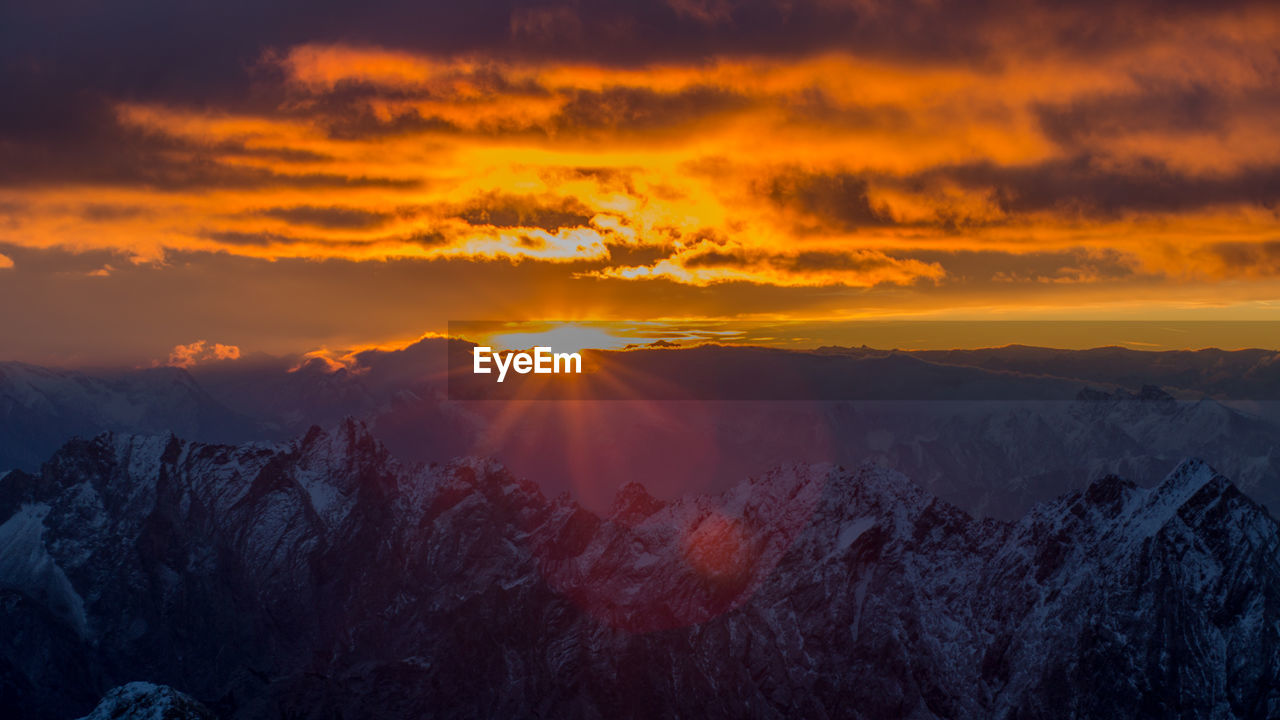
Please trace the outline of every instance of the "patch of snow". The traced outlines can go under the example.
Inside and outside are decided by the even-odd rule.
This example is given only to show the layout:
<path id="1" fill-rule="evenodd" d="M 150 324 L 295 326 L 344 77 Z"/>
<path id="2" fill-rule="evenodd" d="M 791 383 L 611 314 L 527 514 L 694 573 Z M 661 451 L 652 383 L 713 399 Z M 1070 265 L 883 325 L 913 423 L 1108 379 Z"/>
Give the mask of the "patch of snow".
<path id="1" fill-rule="evenodd" d="M 83 599 L 75 590 L 65 573 L 48 552 L 43 542 L 44 520 L 50 509 L 46 503 L 24 505 L 0 526 L 0 587 L 18 590 L 41 602 L 72 625 L 82 636 L 85 632 L 87 624 Z"/>
<path id="2" fill-rule="evenodd" d="M 342 498 L 338 489 L 319 478 L 307 478 L 299 477 L 300 484 L 305 488 L 309 496 L 312 507 L 319 516 L 327 521 L 331 519 L 334 509 Z"/>
<path id="3" fill-rule="evenodd" d="M 212 713 L 190 697 L 167 686 L 144 682 L 132 682 L 111 690 L 99 703 L 92 712 L 80 720 L 200 720 L 213 717 Z"/>
<path id="4" fill-rule="evenodd" d="M 837 537 L 835 546 L 831 555 L 841 555 L 867 530 L 874 526 L 876 520 L 870 517 L 862 517 L 845 524 L 841 529 Z"/>

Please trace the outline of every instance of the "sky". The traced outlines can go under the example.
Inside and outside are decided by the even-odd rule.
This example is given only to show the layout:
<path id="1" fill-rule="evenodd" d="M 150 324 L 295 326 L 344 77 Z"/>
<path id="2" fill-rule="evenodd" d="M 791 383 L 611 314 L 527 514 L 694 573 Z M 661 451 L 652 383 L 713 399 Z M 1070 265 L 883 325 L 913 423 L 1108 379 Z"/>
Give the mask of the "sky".
<path id="1" fill-rule="evenodd" d="M 0 7 L 0 358 L 55 364 L 190 363 L 257 353 L 303 353 L 401 345 L 460 320 L 600 320 L 1105 319 L 1280 320 L 1280 7 L 1274 3 L 798 0 L 573 0 L 562 2 L 196 2 L 55 0 Z"/>

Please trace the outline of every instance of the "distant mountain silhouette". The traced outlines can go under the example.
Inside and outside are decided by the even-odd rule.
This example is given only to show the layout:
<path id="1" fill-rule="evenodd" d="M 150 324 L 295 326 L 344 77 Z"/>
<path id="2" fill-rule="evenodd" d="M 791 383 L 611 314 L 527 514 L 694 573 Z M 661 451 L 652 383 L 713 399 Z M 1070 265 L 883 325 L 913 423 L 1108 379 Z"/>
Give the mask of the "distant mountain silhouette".
<path id="1" fill-rule="evenodd" d="M 450 360 L 469 357 L 470 344 L 431 337 L 401 350 L 363 352 L 338 369 L 323 361 L 251 358 L 183 369 L 167 368 L 111 373 L 47 369 L 0 362 L 0 467 L 33 470 L 70 436 L 90 437 L 100 432 L 169 432 L 203 441 L 283 440 L 352 416 L 368 423 L 396 456 L 410 462 L 442 462 L 468 454 L 494 457 L 553 494 L 567 489 L 596 511 L 608 508 L 613 487 L 637 480 L 659 497 L 724 490 L 745 476 L 788 461 L 858 464 L 870 460 L 903 472 L 940 497 L 978 516 L 1017 518 L 1035 504 L 1108 473 L 1122 474 L 1143 487 L 1156 483 L 1186 454 L 1204 456 L 1268 506 L 1280 504 L 1280 453 L 1276 448 L 1280 403 L 1252 403 L 1249 411 L 1195 393 L 1235 374 L 1264 384 L 1274 354 L 1262 351 L 1147 353 L 1124 350 L 1066 351 L 1019 347 L 974 351 L 902 353 L 866 348 L 830 348 L 809 352 L 715 346 L 590 354 L 609 371 L 588 376 L 578 390 L 583 397 L 629 397 L 612 401 L 461 402 L 451 398 Z M 1140 370 L 1145 359 L 1152 377 L 1180 382 L 1157 388 Z"/>

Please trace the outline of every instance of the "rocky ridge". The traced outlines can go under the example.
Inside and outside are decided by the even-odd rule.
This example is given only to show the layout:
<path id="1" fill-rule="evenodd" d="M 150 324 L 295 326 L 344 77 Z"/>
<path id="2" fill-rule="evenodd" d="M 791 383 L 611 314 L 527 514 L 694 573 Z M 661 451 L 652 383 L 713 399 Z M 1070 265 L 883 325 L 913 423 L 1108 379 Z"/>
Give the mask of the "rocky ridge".
<path id="1" fill-rule="evenodd" d="M 0 478 L 0 632 L 0 699 L 32 717 L 75 717 L 87 713 L 107 689 L 137 677 L 181 689 L 223 717 L 653 717 L 1063 717 L 1268 717 L 1280 713 L 1280 532 L 1267 512 L 1203 462 L 1185 460 L 1159 485 L 1145 489 L 1111 476 L 1037 507 L 1017 522 L 973 519 L 885 468 L 796 465 L 777 469 L 716 496 L 660 501 L 637 484 L 622 488 L 610 513 L 597 517 L 566 497 L 550 498 L 490 460 L 472 458 L 445 465 L 402 466 L 357 422 L 328 431 L 315 428 L 294 442 L 226 446 L 187 442 L 171 436 L 104 435 L 68 444 L 34 474 L 15 471 Z"/>

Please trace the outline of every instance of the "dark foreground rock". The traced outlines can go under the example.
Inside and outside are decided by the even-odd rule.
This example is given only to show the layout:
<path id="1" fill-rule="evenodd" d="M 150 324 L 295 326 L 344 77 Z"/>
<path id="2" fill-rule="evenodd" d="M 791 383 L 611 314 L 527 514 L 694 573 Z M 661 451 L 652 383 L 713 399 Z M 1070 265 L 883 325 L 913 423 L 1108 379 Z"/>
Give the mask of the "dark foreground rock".
<path id="1" fill-rule="evenodd" d="M 37 474 L 8 473 L 0 483 L 0 698 L 28 718 L 84 716 L 112 686 L 138 678 L 180 689 L 225 718 L 805 717 L 846 718 L 1274 717 L 1280 715 L 1280 532 L 1265 511 L 1205 464 L 1190 459 L 1150 490 L 1111 476 L 1037 508 L 1018 522 L 978 521 L 919 490 L 901 475 L 874 467 L 793 466 L 745 482 L 720 496 L 658 501 L 637 484 L 622 489 L 611 513 L 600 518 L 565 498 L 550 499 L 488 460 L 403 468 L 356 422 L 328 432 L 315 429 L 294 443 L 218 446 L 161 437 L 106 435 L 64 446 Z"/>

